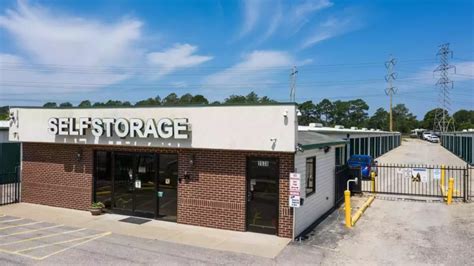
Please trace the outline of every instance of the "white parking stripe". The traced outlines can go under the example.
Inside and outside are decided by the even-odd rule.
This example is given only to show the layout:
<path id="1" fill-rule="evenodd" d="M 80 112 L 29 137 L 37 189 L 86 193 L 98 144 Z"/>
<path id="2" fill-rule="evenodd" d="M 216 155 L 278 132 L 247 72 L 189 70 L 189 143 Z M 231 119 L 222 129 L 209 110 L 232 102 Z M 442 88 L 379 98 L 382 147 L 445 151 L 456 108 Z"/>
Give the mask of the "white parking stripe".
<path id="1" fill-rule="evenodd" d="M 16 221 L 24 220 L 24 218 L 16 218 L 18 219 L 6 220 L 1 220 L 0 223 L 4 223 Z"/>
<path id="2" fill-rule="evenodd" d="M 68 234 L 82 231 L 87 229 L 85 228 L 81 228 L 79 229 L 68 231 L 62 232 L 50 234 L 49 235 L 41 236 L 30 238 L 20 240 L 12 242 L 0 244 L 0 246 L 7 246 L 13 244 L 14 244 L 31 241 L 39 239 L 47 238 L 60 235 Z"/>
<path id="3" fill-rule="evenodd" d="M 2 230 L 10 228 L 20 227 L 30 225 L 38 224 L 39 223 L 43 223 L 41 222 L 32 222 L 30 223 L 22 224 L 18 225 L 14 225 L 3 227 L 0 228 L 0 230 Z"/>
<path id="4" fill-rule="evenodd" d="M 23 231 L 10 234 L 6 235 L 0 235 L 0 238 L 16 235 L 26 234 L 27 233 L 39 231 L 55 228 L 65 226 L 63 225 L 55 225 L 53 226 L 45 227 L 31 230 Z"/>
<path id="5" fill-rule="evenodd" d="M 72 239 L 64 241 L 57 242 L 41 245 L 25 249 L 13 251 L 13 252 L 18 253 L 38 249 L 40 248 L 52 246 L 62 244 L 73 242 L 80 240 L 87 239 L 95 239 L 99 237 L 105 236 L 111 234 L 110 232 L 105 232 L 107 233 L 96 234 L 88 236 Z"/>

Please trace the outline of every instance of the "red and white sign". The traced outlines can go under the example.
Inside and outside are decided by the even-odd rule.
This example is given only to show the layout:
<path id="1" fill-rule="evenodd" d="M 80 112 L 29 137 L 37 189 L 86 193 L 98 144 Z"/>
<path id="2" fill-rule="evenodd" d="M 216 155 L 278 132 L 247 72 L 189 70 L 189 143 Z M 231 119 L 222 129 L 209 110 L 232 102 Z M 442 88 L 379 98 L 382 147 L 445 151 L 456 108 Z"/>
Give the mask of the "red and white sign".
<path id="1" fill-rule="evenodd" d="M 295 208 L 301 207 L 300 206 L 300 199 L 301 179 L 301 175 L 298 173 L 290 173 L 289 184 L 289 206 Z"/>

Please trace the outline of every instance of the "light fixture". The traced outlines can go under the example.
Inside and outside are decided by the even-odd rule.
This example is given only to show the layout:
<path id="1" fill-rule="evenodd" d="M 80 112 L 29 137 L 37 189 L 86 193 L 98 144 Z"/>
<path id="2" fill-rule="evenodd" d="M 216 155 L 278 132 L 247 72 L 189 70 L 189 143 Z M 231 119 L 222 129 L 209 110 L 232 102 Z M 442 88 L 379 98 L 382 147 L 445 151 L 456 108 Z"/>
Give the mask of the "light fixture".
<path id="1" fill-rule="evenodd" d="M 82 149 L 79 149 L 76 155 L 77 157 L 77 161 L 80 162 L 81 162 L 83 157 L 83 153 Z"/>
<path id="2" fill-rule="evenodd" d="M 283 113 L 284 118 L 285 117 L 288 117 L 288 110 L 285 110 Z"/>

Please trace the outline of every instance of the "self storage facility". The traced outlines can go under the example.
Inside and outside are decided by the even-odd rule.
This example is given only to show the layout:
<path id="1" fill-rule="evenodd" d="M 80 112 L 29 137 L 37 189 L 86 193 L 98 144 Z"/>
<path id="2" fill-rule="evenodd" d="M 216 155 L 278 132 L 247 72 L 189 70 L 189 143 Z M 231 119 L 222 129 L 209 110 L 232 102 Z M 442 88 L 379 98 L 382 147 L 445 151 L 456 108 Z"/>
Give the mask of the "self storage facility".
<path id="1" fill-rule="evenodd" d="M 93 201 L 102 201 L 109 212 L 160 219 L 173 222 L 240 231 L 250 231 L 273 234 L 283 237 L 294 237 L 335 205 L 335 149 L 344 146 L 346 142 L 313 132 L 298 131 L 296 104 L 289 103 L 257 106 L 209 106 L 101 108 L 31 108 L 23 107 L 11 108 L 10 141 L 22 142 L 22 201 L 53 206 L 86 210 Z M 300 179 L 290 185 L 290 173 Z M 290 204 L 297 207 L 296 215 Z"/>

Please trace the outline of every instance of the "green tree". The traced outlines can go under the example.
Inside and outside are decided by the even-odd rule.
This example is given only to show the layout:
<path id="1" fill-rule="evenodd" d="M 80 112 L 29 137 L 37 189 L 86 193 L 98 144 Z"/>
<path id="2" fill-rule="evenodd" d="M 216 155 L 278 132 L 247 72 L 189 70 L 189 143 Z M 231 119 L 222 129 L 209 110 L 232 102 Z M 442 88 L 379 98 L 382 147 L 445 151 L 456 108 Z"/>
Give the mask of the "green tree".
<path id="1" fill-rule="evenodd" d="M 205 105 L 209 104 L 208 98 L 207 100 L 203 95 L 198 94 L 198 95 L 193 96 L 191 102 L 193 104 L 201 104 Z"/>
<path id="2" fill-rule="evenodd" d="M 394 128 L 394 130 L 403 133 L 408 133 L 413 129 L 417 128 L 419 126 L 417 121 L 416 116 L 409 112 L 408 108 L 403 104 L 398 104 L 392 109 Z"/>
<path id="3" fill-rule="evenodd" d="M 383 108 L 378 108 L 372 116 L 368 119 L 367 126 L 368 128 L 372 128 L 384 130 L 388 130 L 389 117 L 389 113 Z"/>
<path id="4" fill-rule="evenodd" d="M 179 98 L 176 93 L 171 93 L 163 99 L 162 104 L 165 105 L 175 105 L 179 104 Z"/>
<path id="5" fill-rule="evenodd" d="M 91 107 L 92 105 L 90 101 L 89 100 L 85 100 L 81 102 L 78 106 L 79 107 Z"/>
<path id="6" fill-rule="evenodd" d="M 461 109 L 454 113 L 453 116 L 455 123 L 456 130 L 462 130 L 472 128 L 474 128 L 474 110 L 467 110 Z"/>
<path id="7" fill-rule="evenodd" d="M 264 104 L 277 103 L 277 101 L 273 100 L 266 96 L 264 96 L 259 99 L 259 103 Z"/>
<path id="8" fill-rule="evenodd" d="M 55 108 L 59 106 L 56 105 L 58 104 L 54 102 L 48 102 L 44 104 L 43 107 L 51 108 Z"/>
<path id="9" fill-rule="evenodd" d="M 59 107 L 73 107 L 73 105 L 69 102 L 64 102 L 60 104 Z"/>
<path id="10" fill-rule="evenodd" d="M 301 114 L 298 118 L 298 124 L 301 125 L 309 125 L 309 123 L 317 122 L 321 122 L 317 114 L 317 112 L 316 107 L 312 101 L 307 101 L 300 104 L 298 105 L 298 109 L 301 113 Z"/>
<path id="11" fill-rule="evenodd" d="M 230 95 L 229 97 L 224 99 L 224 103 L 227 104 L 245 104 L 247 99 L 246 98 L 245 96 L 239 95 Z"/>
<path id="12" fill-rule="evenodd" d="M 189 93 L 187 93 L 183 95 L 179 98 L 179 104 L 190 104 L 192 103 L 193 95 Z"/>
<path id="13" fill-rule="evenodd" d="M 0 107 L 0 120 L 8 120 L 9 118 L 9 107 L 7 106 L 2 106 L 4 107 Z"/>
<path id="14" fill-rule="evenodd" d="M 332 125 L 334 117 L 334 105 L 331 101 L 327 99 L 324 99 L 315 106 L 317 114 L 318 115 L 321 122 L 326 126 Z"/>
<path id="15" fill-rule="evenodd" d="M 259 97 L 256 93 L 252 91 L 253 92 L 251 92 L 247 95 L 246 95 L 245 99 L 246 97 L 246 103 L 253 104 L 259 103 L 260 102 Z"/>
<path id="16" fill-rule="evenodd" d="M 430 130 L 434 128 L 434 123 L 435 117 L 437 112 L 442 113 L 443 109 L 439 108 L 436 108 L 431 110 L 426 113 L 422 122 L 421 125 L 424 129 L 430 129 Z"/>

